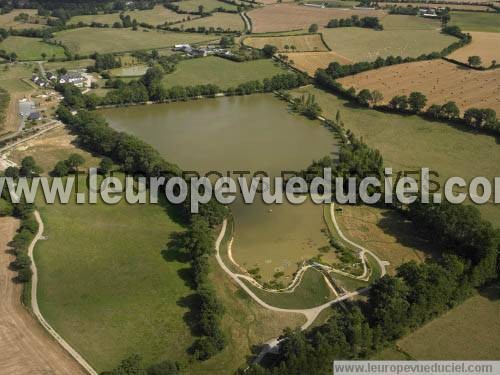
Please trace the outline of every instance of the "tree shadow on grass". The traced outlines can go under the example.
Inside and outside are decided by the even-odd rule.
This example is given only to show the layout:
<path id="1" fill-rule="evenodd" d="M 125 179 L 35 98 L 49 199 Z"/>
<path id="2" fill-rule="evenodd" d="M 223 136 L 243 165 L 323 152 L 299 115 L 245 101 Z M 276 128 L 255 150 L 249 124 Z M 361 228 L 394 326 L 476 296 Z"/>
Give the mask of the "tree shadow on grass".
<path id="1" fill-rule="evenodd" d="M 200 312 L 200 299 L 198 295 L 194 293 L 181 298 L 177 301 L 177 305 L 181 307 L 189 309 L 183 316 L 183 320 L 189 328 L 192 335 L 197 337 L 201 336 L 198 324 Z"/>
<path id="2" fill-rule="evenodd" d="M 495 283 L 491 285 L 480 290 L 479 293 L 482 296 L 487 298 L 491 301 L 495 301 L 500 299 L 500 281 L 496 281 Z"/>

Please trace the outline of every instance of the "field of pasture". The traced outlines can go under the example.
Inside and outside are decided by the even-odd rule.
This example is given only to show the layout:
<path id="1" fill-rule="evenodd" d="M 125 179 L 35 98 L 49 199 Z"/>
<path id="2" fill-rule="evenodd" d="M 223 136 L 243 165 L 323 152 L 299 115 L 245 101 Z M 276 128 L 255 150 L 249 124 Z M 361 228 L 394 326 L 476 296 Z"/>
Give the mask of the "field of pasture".
<path id="1" fill-rule="evenodd" d="M 375 10 L 355 10 L 347 9 L 323 8 L 325 9 L 309 7 L 288 3 L 267 6 L 250 11 L 246 14 L 251 18 L 252 24 L 252 32 L 256 33 L 260 33 L 306 29 L 314 22 L 320 26 L 325 26 L 332 18 L 348 18 L 355 14 L 360 17 L 369 16 L 375 16 L 382 18 L 387 14 L 383 11 Z"/>
<path id="2" fill-rule="evenodd" d="M 451 13 L 451 20 L 450 25 L 454 25 L 459 26 L 462 30 L 467 31 L 494 32 L 500 32 L 500 13 L 469 12 L 460 12 L 456 11 Z"/>
<path id="3" fill-rule="evenodd" d="M 171 47 L 175 44 L 205 42 L 210 40 L 219 39 L 215 36 L 195 33 L 179 33 L 164 31 L 141 29 L 134 31 L 131 29 L 78 28 L 55 33 L 55 40 L 60 41 L 62 43 L 74 53 L 85 54 L 90 54 L 94 52 L 104 53 L 133 51 L 134 50 L 145 50 Z"/>
<path id="4" fill-rule="evenodd" d="M 320 68 L 323 69 L 327 68 L 330 63 L 335 61 L 341 64 L 348 64 L 352 63 L 352 61 L 332 51 L 327 52 L 305 52 L 289 53 L 287 54 L 289 62 L 293 64 L 294 67 L 306 73 L 311 76 L 314 76 L 316 70 Z"/>
<path id="5" fill-rule="evenodd" d="M 257 60 L 240 63 L 213 56 L 204 58 L 192 59 L 183 61 L 179 64 L 174 72 L 166 75 L 163 80 L 164 84 L 168 87 L 179 85 L 184 86 L 202 84 L 215 84 L 224 89 L 231 87 L 236 87 L 238 84 L 253 80 L 261 80 L 265 78 L 269 78 L 277 74 L 287 72 L 277 64 L 270 60 Z"/>
<path id="6" fill-rule="evenodd" d="M 428 105 L 435 104 L 443 104 L 449 101 L 455 101 L 462 111 L 471 107 L 480 108 L 492 108 L 500 113 L 500 70 L 479 71 L 466 68 L 441 60 L 431 60 L 390 66 L 342 78 L 338 81 L 346 88 L 353 87 L 357 90 L 364 88 L 380 91 L 384 96 L 384 102 L 388 102 L 394 95 L 408 95 L 413 91 L 423 92 L 428 98 Z"/>
<path id="7" fill-rule="evenodd" d="M 178 14 L 160 5 L 156 5 L 153 9 L 143 10 L 134 10 L 125 12 L 125 15 L 129 15 L 132 19 L 136 19 L 139 23 L 143 22 L 152 25 L 159 25 L 161 24 L 180 21 L 196 17 L 192 15 Z M 67 22 L 70 24 L 76 24 L 80 22 L 88 24 L 95 22 L 110 25 L 116 22 L 120 22 L 119 12 L 115 13 L 104 14 L 104 13 L 93 15 L 82 15 L 73 17 Z"/>
<path id="8" fill-rule="evenodd" d="M 227 10 L 237 10 L 237 6 L 230 4 L 225 3 L 221 1 L 215 0 L 186 0 L 178 3 L 181 10 L 192 12 L 198 12 L 201 5 L 203 8 L 204 12 L 210 12 L 218 8 L 223 8 Z"/>
<path id="9" fill-rule="evenodd" d="M 18 29 L 22 29 L 41 28 L 45 27 L 47 22 L 46 18 L 38 16 L 36 9 L 15 9 L 10 12 L 5 14 L 0 14 L 0 28 L 9 29 L 11 28 L 16 30 Z M 22 13 L 29 14 L 29 18 L 27 22 L 19 21 L 14 19 Z"/>
<path id="10" fill-rule="evenodd" d="M 380 112 L 369 109 L 352 107 L 349 102 L 311 86 L 293 90 L 292 94 L 299 95 L 310 93 L 314 94 L 317 101 L 323 109 L 323 114 L 328 118 L 334 118 L 339 110 L 345 127 L 364 140 L 368 145 L 379 150 L 383 157 L 385 166 L 392 167 L 394 171 L 409 170 L 415 170 L 422 167 L 427 167 L 439 173 L 439 179 L 442 183 L 448 178 L 454 176 L 460 176 L 468 181 L 477 176 L 483 176 L 492 181 L 494 177 L 500 175 L 500 167 L 493 155 L 498 152 L 498 141 L 492 136 L 474 132 L 468 129 L 425 120 L 417 116 L 404 116 Z M 500 208 L 491 202 L 482 205 L 476 206 L 487 220 L 491 221 L 495 226 L 500 227 Z"/>
<path id="11" fill-rule="evenodd" d="M 65 56 L 64 49 L 60 46 L 50 44 L 45 42 L 41 39 L 16 36 L 10 36 L 1 42 L 0 43 L 0 49 L 2 49 L 9 53 L 15 52 L 19 60 L 43 60 L 42 54 L 45 54 L 45 58 L 49 58 L 53 57 L 57 58 L 61 58 Z"/>
<path id="12" fill-rule="evenodd" d="M 264 36 L 252 36 L 244 39 L 243 43 L 251 47 L 261 49 L 267 44 L 277 47 L 279 52 L 291 52 L 295 51 L 300 52 L 325 52 L 329 50 L 323 41 L 320 34 L 306 34 L 304 35 Z"/>
<path id="13" fill-rule="evenodd" d="M 239 14 L 217 12 L 210 16 L 199 18 L 192 19 L 188 21 L 180 23 L 175 25 L 175 27 L 182 27 L 185 29 L 195 27 L 193 28 L 204 27 L 208 29 L 213 28 L 216 30 L 218 29 L 236 31 L 240 31 L 244 30 L 245 26 L 243 20 Z"/>

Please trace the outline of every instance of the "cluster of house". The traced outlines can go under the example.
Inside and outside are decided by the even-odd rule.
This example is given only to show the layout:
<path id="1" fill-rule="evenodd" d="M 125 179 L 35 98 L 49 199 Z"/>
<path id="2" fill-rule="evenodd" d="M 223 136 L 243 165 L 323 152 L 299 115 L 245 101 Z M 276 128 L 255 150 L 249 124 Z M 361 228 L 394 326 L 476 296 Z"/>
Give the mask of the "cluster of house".
<path id="1" fill-rule="evenodd" d="M 437 18 L 441 12 L 442 12 L 446 9 L 443 7 L 439 7 L 435 8 L 431 7 L 426 7 L 428 8 L 420 8 L 419 11 L 419 15 L 423 17 Z"/>
<path id="2" fill-rule="evenodd" d="M 173 51 L 186 53 L 189 57 L 205 57 L 211 55 L 215 55 L 230 56 L 234 54 L 226 49 L 215 46 L 209 45 L 205 47 L 194 47 L 188 44 L 179 44 L 174 46 Z"/>
<path id="3" fill-rule="evenodd" d="M 47 73 L 45 78 L 43 75 L 33 74 L 31 80 L 36 84 L 41 87 L 46 87 L 50 85 L 50 83 L 54 84 L 57 83 L 62 84 L 69 83 L 74 85 L 78 87 L 84 87 L 87 82 L 87 78 L 79 72 L 73 71 L 74 72 L 69 72 L 65 74 L 58 75 L 51 72 Z"/>
<path id="4" fill-rule="evenodd" d="M 19 100 L 19 113 L 21 117 L 26 120 L 33 121 L 40 120 L 42 116 L 40 112 L 36 110 L 35 102 L 25 99 L 26 98 Z"/>

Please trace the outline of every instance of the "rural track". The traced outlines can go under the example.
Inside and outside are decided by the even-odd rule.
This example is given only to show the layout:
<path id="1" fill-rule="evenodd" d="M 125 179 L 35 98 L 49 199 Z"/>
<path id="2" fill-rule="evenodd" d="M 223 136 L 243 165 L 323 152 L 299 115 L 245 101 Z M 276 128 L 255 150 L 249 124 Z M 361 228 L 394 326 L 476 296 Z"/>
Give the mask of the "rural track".
<path id="1" fill-rule="evenodd" d="M 38 230 L 28 249 L 28 254 L 32 262 L 32 266 L 31 267 L 33 272 L 31 294 L 31 304 L 34 315 L 42 326 L 69 355 L 84 369 L 86 373 L 93 375 L 98 375 L 98 373 L 93 369 L 91 365 L 86 362 L 84 358 L 63 339 L 50 325 L 44 318 L 38 306 L 37 294 L 38 276 L 37 269 L 33 255 L 34 248 L 37 242 L 43 237 L 44 225 L 38 210 L 33 213 L 38 224 Z"/>
<path id="2" fill-rule="evenodd" d="M 9 217 L 2 217 L 0 221 L 0 358 L 0 374 L 30 375 L 35 374 L 76 375 L 85 374 L 84 370 L 77 364 L 59 344 L 50 337 L 21 303 L 22 284 L 16 284 L 13 280 L 17 273 L 9 269 L 9 265 L 15 258 L 8 250 L 8 242 L 13 238 L 19 225 L 16 219 Z"/>

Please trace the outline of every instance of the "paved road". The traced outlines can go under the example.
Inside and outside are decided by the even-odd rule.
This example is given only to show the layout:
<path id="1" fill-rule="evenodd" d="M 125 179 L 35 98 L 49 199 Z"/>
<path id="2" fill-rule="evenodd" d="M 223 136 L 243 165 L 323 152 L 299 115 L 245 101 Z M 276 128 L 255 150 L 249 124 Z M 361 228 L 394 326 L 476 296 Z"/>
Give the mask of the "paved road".
<path id="1" fill-rule="evenodd" d="M 10 262 L 14 260 L 14 256 L 7 252 L 7 244 L 14 235 L 19 225 L 18 221 L 10 217 L 0 218 L 0 374 L 25 375 L 55 374 L 60 375 L 78 375 L 85 374 L 84 370 L 65 352 L 63 348 L 52 339 L 21 304 L 20 300 L 22 285 L 12 282 L 17 273 L 8 269 Z"/>
<path id="2" fill-rule="evenodd" d="M 37 289 L 38 277 L 36 265 L 34 261 L 33 254 L 34 248 L 36 244 L 43 236 L 44 226 L 43 222 L 38 211 L 34 211 L 34 216 L 39 226 L 38 231 L 28 249 L 28 254 L 32 262 L 32 269 L 33 273 L 31 295 L 31 303 L 33 312 L 39 322 L 46 330 L 66 351 L 70 355 L 84 368 L 86 372 L 92 375 L 97 375 L 97 372 L 87 363 L 84 358 L 66 342 L 45 320 L 39 309 L 37 298 Z"/>

